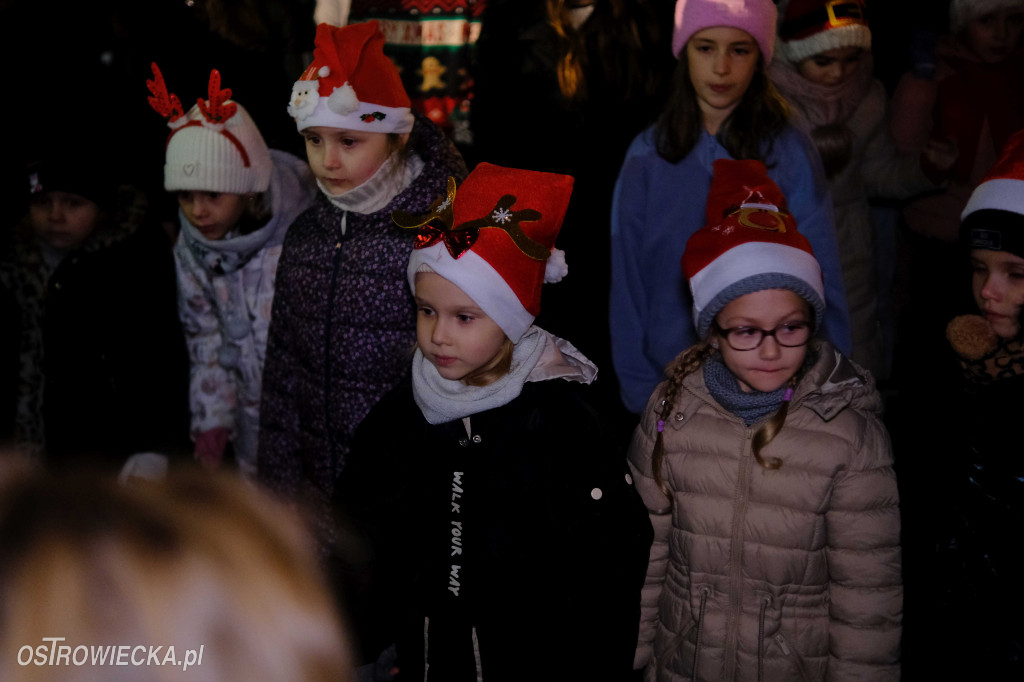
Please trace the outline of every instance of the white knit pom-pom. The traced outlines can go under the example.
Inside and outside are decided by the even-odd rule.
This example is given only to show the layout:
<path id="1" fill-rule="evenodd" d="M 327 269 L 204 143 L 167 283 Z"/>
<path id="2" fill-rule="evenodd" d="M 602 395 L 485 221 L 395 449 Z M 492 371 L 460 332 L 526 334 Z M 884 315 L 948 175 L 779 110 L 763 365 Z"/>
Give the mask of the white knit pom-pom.
<path id="1" fill-rule="evenodd" d="M 320 78 L 325 78 L 329 76 L 331 72 L 330 67 L 325 65 L 320 68 L 317 73 Z"/>
<path id="2" fill-rule="evenodd" d="M 346 82 L 343 86 L 336 88 L 328 98 L 328 108 L 333 112 L 342 116 L 346 116 L 358 110 L 360 103 L 352 86 Z"/>
<path id="3" fill-rule="evenodd" d="M 559 282 L 567 275 L 569 270 L 564 251 L 556 248 L 554 248 L 546 262 L 544 283 L 555 283 Z"/>

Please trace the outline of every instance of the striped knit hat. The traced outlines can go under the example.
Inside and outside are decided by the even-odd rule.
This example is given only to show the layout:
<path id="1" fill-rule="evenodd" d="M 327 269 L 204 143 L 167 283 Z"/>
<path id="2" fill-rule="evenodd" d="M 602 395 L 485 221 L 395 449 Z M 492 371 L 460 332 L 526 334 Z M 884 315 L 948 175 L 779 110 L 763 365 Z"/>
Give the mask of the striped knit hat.
<path id="1" fill-rule="evenodd" d="M 784 0 L 778 4 L 781 16 L 779 31 L 780 51 L 789 62 L 796 63 L 808 57 L 838 48 L 855 47 L 871 50 L 871 32 L 867 22 L 863 0 Z"/>
<path id="2" fill-rule="evenodd" d="M 700 338 L 707 337 L 714 319 L 729 302 L 746 294 L 768 289 L 786 289 L 795 292 L 809 303 L 815 311 L 816 324 L 820 323 L 825 311 L 824 287 L 822 273 L 808 240 L 798 232 L 794 218 L 786 209 L 786 200 L 778 186 L 768 177 L 764 164 L 760 161 L 720 159 L 713 163 L 713 177 L 707 201 L 706 225 L 689 237 L 682 260 L 682 267 L 693 296 L 693 318 Z"/>

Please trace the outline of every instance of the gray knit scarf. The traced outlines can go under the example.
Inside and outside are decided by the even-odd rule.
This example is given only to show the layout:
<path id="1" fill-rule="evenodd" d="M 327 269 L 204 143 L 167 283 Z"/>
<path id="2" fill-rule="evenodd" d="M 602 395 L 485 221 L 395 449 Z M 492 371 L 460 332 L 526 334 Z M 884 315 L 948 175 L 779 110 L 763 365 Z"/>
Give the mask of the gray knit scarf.
<path id="1" fill-rule="evenodd" d="M 782 405 L 788 386 L 784 386 L 772 392 L 762 392 L 758 391 L 744 392 L 740 387 L 737 379 L 721 360 L 721 356 L 716 353 L 705 361 L 703 371 L 705 383 L 712 397 L 724 408 L 741 419 L 749 426 L 761 418 L 777 411 Z"/>

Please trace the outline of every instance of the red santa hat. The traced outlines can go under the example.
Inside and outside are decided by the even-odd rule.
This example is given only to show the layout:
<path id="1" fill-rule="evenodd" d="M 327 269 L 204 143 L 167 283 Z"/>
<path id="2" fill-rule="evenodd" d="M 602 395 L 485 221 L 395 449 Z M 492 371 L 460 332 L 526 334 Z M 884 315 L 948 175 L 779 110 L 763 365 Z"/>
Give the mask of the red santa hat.
<path id="1" fill-rule="evenodd" d="M 152 95 L 148 99 L 152 108 L 167 118 L 171 132 L 165 146 L 164 186 L 167 191 L 188 190 L 240 194 L 265 191 L 269 186 L 273 164 L 269 150 L 261 134 L 244 107 L 230 99 L 231 89 L 221 89 L 221 76 L 217 70 L 211 71 L 208 87 L 208 99 L 199 98 L 196 104 L 185 114 L 178 97 L 168 91 L 160 69 L 152 63 L 154 79 L 146 82 Z"/>
<path id="2" fill-rule="evenodd" d="M 414 216 L 397 210 L 392 217 L 400 227 L 421 229 L 407 271 L 410 286 L 415 290 L 416 272 L 435 272 L 462 289 L 516 343 L 527 331 L 540 311 L 541 287 L 546 282 L 557 282 L 568 273 L 563 252 L 553 247 L 568 206 L 574 180 L 571 176 L 508 168 L 481 162 L 456 190 L 455 180 L 450 178 L 447 195 L 435 201 L 426 215 Z"/>
<path id="3" fill-rule="evenodd" d="M 409 133 L 412 129 L 414 120 L 410 100 L 404 89 L 396 67 L 383 52 L 384 39 L 377 20 L 338 27 L 323 23 L 316 28 L 314 60 L 294 85 L 287 111 L 295 119 L 300 132 L 306 128 L 316 126 L 385 133 Z"/>
<path id="4" fill-rule="evenodd" d="M 969 248 L 1005 251 L 1024 258 L 1024 130 L 1020 130 L 1008 139 L 997 162 L 993 165 L 985 179 L 975 188 L 961 216 L 961 237 Z"/>
<path id="5" fill-rule="evenodd" d="M 743 295 L 766 289 L 789 289 L 804 298 L 814 309 L 818 323 L 826 311 L 822 273 L 808 240 L 798 232 L 794 218 L 786 209 L 786 200 L 778 186 L 768 177 L 764 164 L 760 161 L 720 159 L 713 163 L 713 177 L 707 201 L 706 225 L 689 237 L 682 260 L 682 267 L 693 296 L 693 319 L 700 337 L 706 337 L 717 314 L 731 301 Z"/>
<path id="6" fill-rule="evenodd" d="M 866 19 L 864 1 L 860 0 L 783 0 L 779 5 L 781 20 L 779 31 L 782 53 L 791 63 L 796 63 L 808 57 L 830 50 L 848 47 L 857 47 L 867 50 L 871 48 L 871 32 Z"/>

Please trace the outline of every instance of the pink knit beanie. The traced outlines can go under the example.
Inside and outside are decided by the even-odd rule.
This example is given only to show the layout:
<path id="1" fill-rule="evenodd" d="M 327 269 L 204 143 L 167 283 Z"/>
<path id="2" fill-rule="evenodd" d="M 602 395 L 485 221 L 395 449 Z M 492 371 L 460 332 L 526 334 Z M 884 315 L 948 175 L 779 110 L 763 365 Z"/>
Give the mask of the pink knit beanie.
<path id="1" fill-rule="evenodd" d="M 777 12 L 775 3 L 771 0 L 678 0 L 676 4 L 672 47 L 673 53 L 677 58 L 690 38 L 696 33 L 707 28 L 724 26 L 740 29 L 749 33 L 758 45 L 764 57 L 766 65 L 770 63 L 774 52 Z"/>

